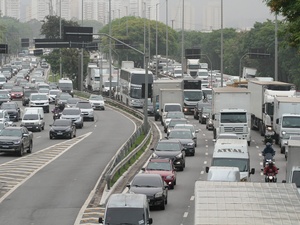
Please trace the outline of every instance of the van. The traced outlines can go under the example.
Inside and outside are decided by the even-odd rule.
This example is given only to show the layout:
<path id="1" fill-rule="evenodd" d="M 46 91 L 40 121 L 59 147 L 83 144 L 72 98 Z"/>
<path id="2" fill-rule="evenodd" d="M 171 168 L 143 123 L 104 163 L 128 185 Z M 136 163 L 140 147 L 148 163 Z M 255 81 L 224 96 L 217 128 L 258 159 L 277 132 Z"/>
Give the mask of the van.
<path id="1" fill-rule="evenodd" d="M 45 125 L 43 108 L 42 107 L 38 107 L 36 108 L 25 108 L 21 123 L 21 126 L 23 126 L 27 128 L 28 130 L 33 131 L 40 131 L 44 130 Z"/>
<path id="2" fill-rule="evenodd" d="M 248 145 L 247 140 L 241 139 L 218 139 L 215 144 L 211 166 L 235 167 L 238 167 L 240 172 L 240 180 L 243 181 L 250 181 L 250 175 L 255 173 L 255 169 L 253 167 L 250 171 L 250 157 L 248 149 Z M 209 170 L 209 167 L 206 167 L 206 171 L 208 174 Z"/>
<path id="3" fill-rule="evenodd" d="M 104 218 L 100 217 L 99 219 L 99 223 L 106 224 L 131 224 L 148 225 L 153 223 L 152 219 L 150 216 L 150 211 L 147 196 L 143 194 L 123 193 L 121 194 L 112 194 L 109 199 L 105 210 Z"/>
<path id="4" fill-rule="evenodd" d="M 209 169 L 207 179 L 207 181 L 214 181 L 233 182 L 239 182 L 240 180 L 240 172 L 238 167 L 231 167 L 215 166 L 211 166 Z"/>

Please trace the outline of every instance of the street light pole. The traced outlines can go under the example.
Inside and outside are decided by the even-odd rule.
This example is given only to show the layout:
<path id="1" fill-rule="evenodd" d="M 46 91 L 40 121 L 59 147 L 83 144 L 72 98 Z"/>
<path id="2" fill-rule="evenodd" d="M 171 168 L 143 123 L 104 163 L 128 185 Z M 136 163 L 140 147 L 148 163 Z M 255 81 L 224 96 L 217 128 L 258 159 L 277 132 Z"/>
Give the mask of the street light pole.
<path id="1" fill-rule="evenodd" d="M 221 58 L 220 56 L 221 60 L 221 87 L 223 87 L 223 72 L 224 74 L 223 67 L 223 0 L 221 0 Z"/>
<path id="2" fill-rule="evenodd" d="M 184 72 L 184 60 L 185 62 L 184 53 L 184 0 L 182 0 L 182 36 L 181 51 L 181 74 L 183 78 Z"/>
<path id="3" fill-rule="evenodd" d="M 278 31 L 278 26 L 277 13 L 275 13 L 275 79 L 273 80 L 278 81 L 278 35 L 277 37 Z"/>
<path id="4" fill-rule="evenodd" d="M 62 36 L 62 24 L 61 15 L 62 17 L 61 12 L 61 6 L 62 0 L 60 0 L 60 15 L 59 30 L 59 35 L 61 40 Z M 62 78 L 62 62 L 61 51 L 61 47 L 60 49 L 60 78 Z"/>
<path id="5" fill-rule="evenodd" d="M 110 99 L 112 97 L 111 94 L 111 85 L 112 71 L 111 71 L 112 69 L 111 64 L 112 62 L 111 57 L 112 53 L 111 48 L 112 48 L 111 37 L 109 40 L 109 80 L 110 78 L 109 85 L 109 95 Z M 109 0 L 109 36 L 111 36 L 112 29 L 111 26 L 111 0 Z"/>
<path id="6" fill-rule="evenodd" d="M 158 54 L 158 31 L 157 33 L 158 25 L 158 20 L 157 22 L 158 18 L 157 19 L 158 15 L 158 7 L 159 3 L 157 3 L 156 6 L 156 76 L 158 76 L 158 56 L 157 58 Z"/>
<path id="7" fill-rule="evenodd" d="M 250 53 L 246 53 L 240 58 L 239 71 L 239 82 L 241 82 L 242 74 L 242 59 Z"/>
<path id="8" fill-rule="evenodd" d="M 166 68 L 168 74 L 168 0 L 166 0 L 166 59 L 167 61 Z"/>
<path id="9" fill-rule="evenodd" d="M 82 47 L 81 50 L 81 68 L 80 83 L 80 91 L 84 90 L 83 89 L 83 59 L 84 51 Z M 83 0 L 82 1 L 82 19 L 81 23 L 82 22 L 81 26 L 83 26 L 83 11 L 84 13 L 83 8 Z"/>

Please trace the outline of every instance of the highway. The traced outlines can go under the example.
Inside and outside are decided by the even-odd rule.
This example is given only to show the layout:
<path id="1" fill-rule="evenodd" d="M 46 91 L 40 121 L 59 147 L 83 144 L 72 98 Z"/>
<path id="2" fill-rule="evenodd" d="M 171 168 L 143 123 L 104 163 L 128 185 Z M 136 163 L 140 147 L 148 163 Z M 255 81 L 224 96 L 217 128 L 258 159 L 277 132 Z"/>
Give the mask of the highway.
<path id="1" fill-rule="evenodd" d="M 74 223 L 79 211 L 91 192 L 105 167 L 115 153 L 134 131 L 136 127 L 133 121 L 120 113 L 106 107 L 106 111 L 95 111 L 95 122 L 85 122 L 83 129 L 77 129 L 77 137 L 71 140 L 49 140 L 49 124 L 53 123 L 52 113 L 45 114 L 46 129 L 41 132 L 34 132 L 34 140 L 33 153 L 24 155 L 22 158 L 16 156 L 0 153 L 0 224 L 46 225 L 61 224 L 66 225 Z M 20 107 L 22 104 L 18 101 Z"/>

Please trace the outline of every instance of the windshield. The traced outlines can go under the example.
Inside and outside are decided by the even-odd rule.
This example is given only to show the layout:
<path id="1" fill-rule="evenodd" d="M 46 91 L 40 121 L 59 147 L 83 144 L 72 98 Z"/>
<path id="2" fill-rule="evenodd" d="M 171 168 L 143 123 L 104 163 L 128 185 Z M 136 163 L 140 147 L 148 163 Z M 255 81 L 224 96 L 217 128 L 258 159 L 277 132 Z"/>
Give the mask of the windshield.
<path id="1" fill-rule="evenodd" d="M 61 91 L 57 90 L 50 90 L 49 94 L 52 95 L 56 95 Z"/>
<path id="2" fill-rule="evenodd" d="M 213 158 L 212 165 L 213 166 L 217 166 L 234 167 L 238 167 L 240 172 L 247 172 L 248 170 L 248 159 L 242 159 L 224 158 Z"/>
<path id="3" fill-rule="evenodd" d="M 15 85 L 12 89 L 12 92 L 21 92 L 24 90 L 20 87 L 15 87 Z"/>
<path id="4" fill-rule="evenodd" d="M 207 107 L 203 108 L 202 112 L 207 114 L 210 113 L 211 113 L 212 109 Z"/>
<path id="5" fill-rule="evenodd" d="M 160 144 L 159 142 L 155 150 L 158 151 L 180 151 L 181 149 L 180 150 L 180 145 L 177 143 L 173 143 L 161 142 Z"/>
<path id="6" fill-rule="evenodd" d="M 62 119 L 58 119 L 54 121 L 53 126 L 69 126 L 70 125 L 70 121 L 68 120 Z"/>
<path id="7" fill-rule="evenodd" d="M 170 163 L 164 162 L 149 162 L 146 168 L 148 170 L 157 170 L 170 171 L 172 169 Z"/>
<path id="8" fill-rule="evenodd" d="M 26 114 L 23 116 L 23 120 L 38 120 L 38 114 Z"/>
<path id="9" fill-rule="evenodd" d="M 285 128 L 300 128 L 300 117 L 286 116 L 284 118 L 283 116 L 282 127 Z"/>
<path id="10" fill-rule="evenodd" d="M 47 96 L 43 94 L 39 95 L 31 95 L 31 100 L 48 100 Z"/>
<path id="11" fill-rule="evenodd" d="M 67 90 L 72 90 L 73 88 L 73 84 L 71 83 L 59 83 L 58 85 L 60 89 Z"/>
<path id="12" fill-rule="evenodd" d="M 177 124 L 185 124 L 188 122 L 185 120 L 171 120 L 169 124 L 169 127 L 173 127 Z"/>
<path id="13" fill-rule="evenodd" d="M 14 104 L 9 104 L 3 103 L 1 106 L 2 109 L 16 109 L 16 105 Z"/>
<path id="14" fill-rule="evenodd" d="M 72 96 L 70 95 L 60 95 L 59 100 L 69 100 L 67 99 L 72 98 Z"/>
<path id="15" fill-rule="evenodd" d="M 9 97 L 8 96 L 7 94 L 0 94 L 0 98 L 3 98 L 1 99 L 5 98 L 4 99 Z"/>
<path id="16" fill-rule="evenodd" d="M 76 107 L 83 109 L 91 109 L 92 107 L 90 103 L 88 102 L 81 102 L 77 103 Z"/>
<path id="17" fill-rule="evenodd" d="M 172 130 L 172 132 L 171 130 L 168 137 L 171 139 L 191 139 L 193 138 L 190 130 L 186 131 L 176 131 Z"/>
<path id="18" fill-rule="evenodd" d="M 266 114 L 270 115 L 271 119 L 272 120 L 273 120 L 274 108 L 274 103 L 266 103 L 266 104 L 265 108 L 266 106 L 265 112 L 266 110 Z"/>
<path id="19" fill-rule="evenodd" d="M 0 130 L 1 130 L 5 127 L 4 123 L 0 123 Z"/>
<path id="20" fill-rule="evenodd" d="M 181 106 L 179 105 L 165 105 L 165 107 L 164 111 L 166 112 L 173 111 L 177 111 L 181 112 L 182 110 L 181 111 Z"/>
<path id="21" fill-rule="evenodd" d="M 202 100 L 203 95 L 202 91 L 184 91 L 184 100 L 189 101 L 198 101 Z"/>
<path id="22" fill-rule="evenodd" d="M 137 84 L 141 85 L 145 83 L 145 74 L 132 74 L 131 79 L 131 83 L 133 84 Z M 148 74 L 148 84 L 152 84 L 153 82 L 153 78 L 152 74 Z"/>
<path id="23" fill-rule="evenodd" d="M 245 123 L 247 122 L 247 118 L 246 113 L 221 113 L 221 123 Z"/>
<path id="24" fill-rule="evenodd" d="M 300 171 L 294 171 L 293 174 L 292 179 L 292 183 L 295 183 L 298 189 L 299 187 L 300 189 Z"/>
<path id="25" fill-rule="evenodd" d="M 22 134 L 21 130 L 15 129 L 4 129 L 0 132 L 0 136 L 12 136 L 17 137 L 15 136 L 20 137 L 22 136 Z"/>
<path id="26" fill-rule="evenodd" d="M 124 225 L 122 224 L 131 225 L 146 225 L 144 212 L 143 208 L 124 207 L 122 208 L 114 208 L 110 207 L 106 212 L 105 217 L 105 225 Z"/>
<path id="27" fill-rule="evenodd" d="M 130 88 L 130 97 L 138 99 L 141 99 L 142 97 L 142 90 L 141 86 L 137 86 L 131 85 Z"/>
<path id="28" fill-rule="evenodd" d="M 198 64 L 194 65 L 188 65 L 188 68 L 191 69 L 200 69 L 200 65 Z"/>
<path id="29" fill-rule="evenodd" d="M 81 113 L 81 111 L 80 110 L 68 109 L 63 109 L 65 110 L 61 113 L 64 115 L 80 115 Z"/>
<path id="30" fill-rule="evenodd" d="M 6 82 L 6 78 L 4 77 L 0 77 L 0 82 Z"/>
<path id="31" fill-rule="evenodd" d="M 182 124 L 178 124 L 174 126 L 174 129 L 180 128 L 178 129 L 182 128 L 183 129 L 188 129 L 192 132 L 194 133 L 195 131 L 195 129 L 193 125 Z"/>
<path id="32" fill-rule="evenodd" d="M 183 115 L 185 114 L 180 112 L 176 113 L 170 112 L 168 114 L 167 112 L 166 118 L 184 118 L 185 116 Z"/>
<path id="33" fill-rule="evenodd" d="M 91 95 L 90 98 L 90 100 L 103 100 L 103 97 L 99 95 Z"/>
<path id="34" fill-rule="evenodd" d="M 111 81 L 111 87 L 116 87 L 117 85 L 117 81 Z M 106 87 L 110 87 L 110 81 L 105 81 L 104 87 L 105 86 Z"/>

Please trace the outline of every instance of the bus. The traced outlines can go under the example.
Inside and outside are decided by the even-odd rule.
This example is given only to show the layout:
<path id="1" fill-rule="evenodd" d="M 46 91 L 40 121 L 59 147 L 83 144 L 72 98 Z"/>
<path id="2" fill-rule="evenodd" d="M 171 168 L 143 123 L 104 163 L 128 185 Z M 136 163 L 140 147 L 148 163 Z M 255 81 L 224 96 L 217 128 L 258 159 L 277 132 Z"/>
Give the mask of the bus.
<path id="1" fill-rule="evenodd" d="M 145 69 L 139 68 L 122 68 L 120 71 L 120 88 L 119 97 L 122 102 L 129 106 L 138 108 L 142 108 L 144 104 L 145 94 L 145 75 L 146 77 Z M 153 79 L 153 75 L 151 71 L 148 71 L 148 98 L 151 98 Z"/>

